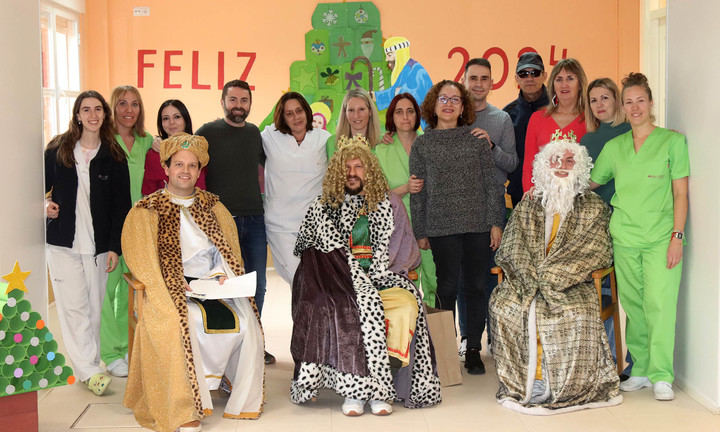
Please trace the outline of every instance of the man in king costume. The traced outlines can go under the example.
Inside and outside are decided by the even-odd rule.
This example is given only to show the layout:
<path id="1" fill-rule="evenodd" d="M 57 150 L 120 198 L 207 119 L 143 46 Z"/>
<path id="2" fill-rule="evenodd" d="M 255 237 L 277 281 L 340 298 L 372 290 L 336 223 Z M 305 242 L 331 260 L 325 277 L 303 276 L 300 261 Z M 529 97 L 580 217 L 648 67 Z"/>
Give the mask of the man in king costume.
<path id="1" fill-rule="evenodd" d="M 159 431 L 199 431 L 201 426 L 199 420 L 212 413 L 213 406 L 209 391 L 220 387 L 230 393 L 223 417 L 230 418 L 257 419 L 262 411 L 264 387 L 264 343 L 261 325 L 253 298 L 235 298 L 199 301 L 185 296 L 190 289 L 188 283 L 194 279 L 215 279 L 221 284 L 229 277 L 244 274 L 235 224 L 229 212 L 219 201 L 217 196 L 194 187 L 200 171 L 209 161 L 207 141 L 202 137 L 179 133 L 162 142 L 160 153 L 169 180 L 166 188 L 156 192 L 139 201 L 127 216 L 122 235 L 122 243 L 127 263 L 134 276 L 145 285 L 143 312 L 136 329 L 124 404 L 134 411 L 136 419 L 142 426 Z"/>
<path id="2" fill-rule="evenodd" d="M 493 337 L 492 349 L 500 385 L 496 398 L 504 407 L 529 414 L 546 415 L 588 408 L 616 405 L 623 401 L 619 393 L 619 381 L 600 317 L 598 295 L 590 280 L 590 272 L 610 265 L 612 256 L 611 240 L 608 231 L 610 210 L 600 197 L 589 190 L 589 178 L 592 165 L 586 149 L 575 142 L 575 138 L 554 136 L 552 141 L 536 156 L 533 167 L 535 187 L 531 196 L 525 197 L 513 211 L 495 261 L 503 269 L 504 281 L 493 291 L 490 301 L 490 319 Z"/>
<path id="3" fill-rule="evenodd" d="M 418 290 L 404 274 L 419 264 L 419 252 L 402 202 L 396 196 L 394 206 L 382 169 L 362 136 L 350 139 L 342 138 L 338 150 L 331 159 L 323 184 L 323 192 L 311 206 L 300 228 L 295 250 L 301 261 L 294 279 L 292 297 L 292 315 L 294 323 L 291 346 L 295 367 L 290 394 L 292 402 L 300 403 L 316 398 L 320 388 L 329 388 L 345 398 L 342 408 L 344 415 L 355 416 L 363 414 L 365 402 L 369 402 L 372 414 L 385 415 L 392 413 L 392 400 L 403 400 L 405 407 L 416 408 L 431 406 L 440 402 L 440 384 L 437 376 L 433 351 Z"/>

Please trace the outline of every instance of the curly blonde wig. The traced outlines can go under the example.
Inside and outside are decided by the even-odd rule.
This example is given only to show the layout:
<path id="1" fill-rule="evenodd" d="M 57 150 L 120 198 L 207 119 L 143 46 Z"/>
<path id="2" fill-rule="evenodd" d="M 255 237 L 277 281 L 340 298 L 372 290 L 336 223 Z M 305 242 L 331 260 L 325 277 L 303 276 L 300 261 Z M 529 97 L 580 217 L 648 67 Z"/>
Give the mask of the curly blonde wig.
<path id="1" fill-rule="evenodd" d="M 377 209 L 377 204 L 384 200 L 389 189 L 385 176 L 380 166 L 377 158 L 371 151 L 364 137 L 358 137 L 348 140 L 348 144 L 339 143 L 339 148 L 330 159 L 327 172 L 323 181 L 322 202 L 338 209 L 345 199 L 345 187 L 347 179 L 347 172 L 346 163 L 354 159 L 360 159 L 365 169 L 365 174 L 363 190 L 368 210 L 373 211 Z"/>

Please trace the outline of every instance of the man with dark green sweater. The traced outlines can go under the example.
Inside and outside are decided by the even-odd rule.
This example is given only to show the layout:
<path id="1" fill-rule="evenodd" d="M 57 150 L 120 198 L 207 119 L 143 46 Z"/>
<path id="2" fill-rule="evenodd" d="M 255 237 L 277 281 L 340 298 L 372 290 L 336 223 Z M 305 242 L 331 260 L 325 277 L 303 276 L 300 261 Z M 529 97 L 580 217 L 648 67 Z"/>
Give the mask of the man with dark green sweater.
<path id="1" fill-rule="evenodd" d="M 260 133 L 256 126 L 246 121 L 252 102 L 252 95 L 248 83 L 241 80 L 232 80 L 225 84 L 222 91 L 221 104 L 225 117 L 206 123 L 195 134 L 205 137 L 208 142 L 210 161 L 207 167 L 206 189 L 217 195 L 233 216 L 237 227 L 242 256 L 246 272 L 257 271 L 257 286 L 255 298 L 259 313 L 262 314 L 266 285 L 267 244 L 262 201 L 258 176 L 258 167 L 265 164 L 265 160 Z M 266 351 L 265 356 L 266 364 L 275 363 L 275 358 Z"/>

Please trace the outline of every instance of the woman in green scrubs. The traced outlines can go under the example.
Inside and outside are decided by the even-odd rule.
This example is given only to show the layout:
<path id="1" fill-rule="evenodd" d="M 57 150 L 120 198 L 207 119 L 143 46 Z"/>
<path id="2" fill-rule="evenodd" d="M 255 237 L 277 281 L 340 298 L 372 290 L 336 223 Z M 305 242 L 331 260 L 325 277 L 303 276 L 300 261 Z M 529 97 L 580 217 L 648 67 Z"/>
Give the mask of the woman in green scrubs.
<path id="1" fill-rule="evenodd" d="M 613 238 L 614 258 L 621 303 L 627 314 L 626 342 L 634 363 L 630 379 L 621 383 L 620 390 L 633 391 L 652 386 L 656 400 L 671 400 L 675 397 L 671 386 L 674 379 L 673 360 L 677 300 L 682 268 L 684 230 L 688 207 L 689 156 L 685 137 L 679 133 L 655 126 L 651 112 L 653 105 L 652 94 L 645 76 L 639 73 L 632 73 L 623 80 L 622 98 L 623 108 L 632 130 L 609 141 L 604 147 L 596 161 L 591 177 L 593 189 L 615 179 L 615 193 L 611 201 L 614 210 L 610 223 L 610 231 Z"/>
<path id="2" fill-rule="evenodd" d="M 133 204 L 142 198 L 141 188 L 144 175 L 145 157 L 153 142 L 153 136 L 144 129 L 145 111 L 139 91 L 134 86 L 116 86 L 111 95 L 111 106 L 116 134 L 115 139 L 127 156 L 130 184 L 130 195 Z M 112 375 L 120 377 L 127 376 L 128 368 L 126 357 L 128 348 L 128 287 L 122 276 L 128 269 L 122 257 L 119 264 L 108 277 L 107 288 L 102 310 L 101 327 L 101 358 Z"/>
<path id="3" fill-rule="evenodd" d="M 410 218 L 410 194 L 419 192 L 423 185 L 423 180 L 410 175 L 409 168 L 409 156 L 412 145 L 417 137 L 420 124 L 419 106 L 413 96 L 408 93 L 402 93 L 395 96 L 389 106 L 386 116 L 386 129 L 392 136 L 392 143 L 384 142 L 375 146 L 375 151 L 392 193 L 400 197 Z M 434 260 L 430 249 L 421 249 L 421 264 L 418 269 L 424 302 L 431 307 L 435 307 L 435 296 L 437 285 Z"/>

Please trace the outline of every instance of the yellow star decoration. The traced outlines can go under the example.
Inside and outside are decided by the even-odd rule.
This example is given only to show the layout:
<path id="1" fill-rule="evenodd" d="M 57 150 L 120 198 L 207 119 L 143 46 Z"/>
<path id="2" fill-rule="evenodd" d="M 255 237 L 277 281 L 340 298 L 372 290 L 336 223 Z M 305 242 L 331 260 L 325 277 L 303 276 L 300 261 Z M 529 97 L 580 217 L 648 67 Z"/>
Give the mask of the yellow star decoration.
<path id="1" fill-rule="evenodd" d="M 2 276 L 8 283 L 6 294 L 10 293 L 13 289 L 18 289 L 22 291 L 27 292 L 27 288 L 25 287 L 24 280 L 28 277 L 31 272 L 29 271 L 25 272 L 21 271 L 20 267 L 17 261 L 16 261 L 13 268 L 13 271 L 10 273 Z"/>

